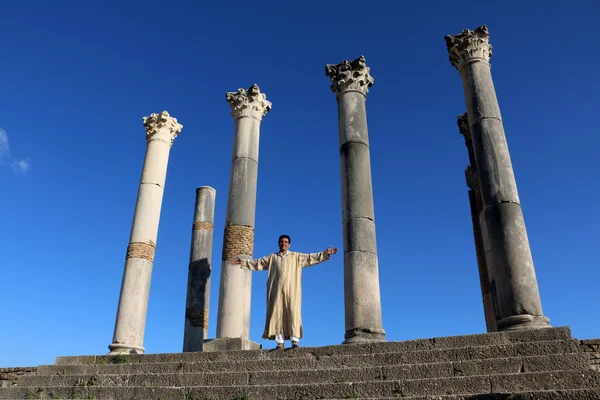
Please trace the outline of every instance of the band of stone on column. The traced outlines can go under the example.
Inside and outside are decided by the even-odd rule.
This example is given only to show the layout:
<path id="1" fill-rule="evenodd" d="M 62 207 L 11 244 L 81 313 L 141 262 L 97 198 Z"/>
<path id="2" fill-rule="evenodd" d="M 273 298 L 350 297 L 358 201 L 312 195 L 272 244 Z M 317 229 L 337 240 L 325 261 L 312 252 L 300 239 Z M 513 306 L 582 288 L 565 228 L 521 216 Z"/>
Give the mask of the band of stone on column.
<path id="1" fill-rule="evenodd" d="M 212 223 L 203 221 L 197 221 L 193 223 L 192 231 L 205 230 L 212 231 L 214 230 L 214 226 Z"/>
<path id="2" fill-rule="evenodd" d="M 254 237 L 254 228 L 249 226 L 237 225 L 226 226 L 224 233 L 222 257 L 222 261 L 227 261 L 238 255 L 252 255 L 253 251 Z"/>
<path id="3" fill-rule="evenodd" d="M 209 312 L 208 308 L 202 307 L 191 307 L 186 309 L 185 318 L 189 320 L 191 325 L 194 327 L 202 327 L 208 330 L 208 324 Z"/>
<path id="4" fill-rule="evenodd" d="M 128 245 L 127 250 L 126 259 L 133 258 L 139 258 L 148 260 L 152 262 L 154 261 L 155 251 L 156 246 L 154 242 L 151 241 L 147 243 L 141 242 L 133 242 Z"/>

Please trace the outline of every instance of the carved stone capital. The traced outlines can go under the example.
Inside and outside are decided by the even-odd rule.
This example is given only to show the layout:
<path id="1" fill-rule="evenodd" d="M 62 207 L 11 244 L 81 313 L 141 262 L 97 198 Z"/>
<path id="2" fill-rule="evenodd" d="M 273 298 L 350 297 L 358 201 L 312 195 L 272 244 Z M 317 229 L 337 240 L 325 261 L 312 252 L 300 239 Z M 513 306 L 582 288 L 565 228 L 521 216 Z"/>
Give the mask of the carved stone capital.
<path id="1" fill-rule="evenodd" d="M 155 140 L 160 140 L 172 145 L 175 139 L 183 127 L 182 125 L 178 123 L 176 118 L 171 117 L 167 111 L 164 111 L 159 114 L 154 113 L 147 117 L 143 117 L 143 122 L 146 132 L 146 141 Z"/>
<path id="2" fill-rule="evenodd" d="M 473 61 L 480 61 L 489 62 L 492 55 L 492 47 L 489 43 L 490 38 L 488 28 L 484 25 L 472 31 L 468 30 L 463 30 L 461 34 L 451 35 L 446 35 L 445 38 L 451 64 L 456 67 L 459 71 L 465 63 Z"/>
<path id="3" fill-rule="evenodd" d="M 459 114 L 457 117 L 457 126 L 458 124 L 460 134 L 464 136 L 465 140 L 470 140 L 471 136 L 471 134 L 468 121 L 468 117 L 467 113 L 462 113 L 464 114 Z"/>
<path id="4" fill-rule="evenodd" d="M 368 93 L 368 88 L 372 86 L 374 82 L 374 78 L 370 74 L 370 68 L 366 66 L 366 60 L 364 56 L 360 56 L 360 57 L 352 61 L 343 60 L 340 64 L 326 64 L 325 69 L 326 76 L 327 76 L 332 80 L 331 90 L 338 95 L 343 92 L 349 90 L 358 91 L 365 95 Z"/>
<path id="5" fill-rule="evenodd" d="M 260 92 L 258 85 L 254 84 L 247 90 L 239 88 L 237 92 L 226 92 L 226 100 L 230 105 L 232 109 L 232 117 L 237 118 L 244 116 L 249 116 L 261 120 L 271 109 L 272 103 L 266 99 L 266 95 Z"/>

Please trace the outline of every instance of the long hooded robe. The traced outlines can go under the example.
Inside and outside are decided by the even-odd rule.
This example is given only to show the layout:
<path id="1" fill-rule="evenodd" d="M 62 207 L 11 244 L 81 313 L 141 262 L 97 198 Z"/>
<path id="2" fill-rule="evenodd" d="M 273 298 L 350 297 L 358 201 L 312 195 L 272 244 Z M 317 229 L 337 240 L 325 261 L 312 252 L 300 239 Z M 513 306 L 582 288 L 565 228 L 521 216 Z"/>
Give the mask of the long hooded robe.
<path id="1" fill-rule="evenodd" d="M 317 253 L 306 254 L 287 251 L 285 255 L 274 253 L 259 259 L 249 260 L 241 260 L 240 268 L 256 271 L 268 270 L 267 289 L 267 306 L 265 328 L 262 338 L 274 340 L 276 335 L 283 333 L 284 339 L 289 341 L 291 336 L 299 338 L 303 337 L 301 314 L 302 291 L 301 284 L 302 268 L 320 263 L 329 259 L 330 255 L 325 251 Z"/>

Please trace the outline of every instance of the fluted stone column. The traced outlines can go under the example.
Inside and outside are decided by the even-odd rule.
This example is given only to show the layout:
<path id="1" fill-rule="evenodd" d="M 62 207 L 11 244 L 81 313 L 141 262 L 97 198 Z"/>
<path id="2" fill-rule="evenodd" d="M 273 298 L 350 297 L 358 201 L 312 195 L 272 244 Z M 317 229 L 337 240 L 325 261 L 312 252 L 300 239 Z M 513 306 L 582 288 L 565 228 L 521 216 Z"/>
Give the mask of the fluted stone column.
<path id="1" fill-rule="evenodd" d="M 214 223 L 215 202 L 216 192 L 214 188 L 206 186 L 196 188 L 196 196 L 190 255 L 190 261 L 188 271 L 188 278 L 185 319 L 183 352 L 189 352 L 202 351 L 204 341 L 208 336 L 208 326 L 210 291 L 210 278 L 212 269 L 211 265 Z"/>
<path id="2" fill-rule="evenodd" d="M 251 272 L 231 263 L 233 257 L 238 255 L 242 258 L 251 258 L 253 253 L 257 179 L 258 165 L 260 126 L 262 119 L 270 110 L 272 105 L 256 84 L 247 90 L 241 89 L 226 94 L 226 99 L 230 104 L 235 122 L 235 130 L 231 172 L 224 234 L 217 323 L 217 338 L 205 344 L 204 351 L 260 348 L 260 344 L 249 341 L 251 286 L 252 277 Z"/>
<path id="3" fill-rule="evenodd" d="M 144 352 L 143 343 L 153 263 L 169 155 L 172 144 L 182 128 L 175 118 L 171 117 L 167 111 L 142 118 L 146 133 L 147 147 L 134 215 L 124 271 L 115 326 L 113 341 L 109 346 L 112 354 L 140 354 Z"/>
<path id="4" fill-rule="evenodd" d="M 491 75 L 489 60 L 492 54 L 487 27 L 483 26 L 472 31 L 464 30 L 461 34 L 445 36 L 451 63 L 455 66 L 461 75 L 466 102 L 469 126 L 471 132 L 475 157 L 477 162 L 479 182 L 482 194 L 486 226 L 485 233 L 489 239 L 490 251 L 487 261 L 490 281 L 498 316 L 497 326 L 499 331 L 548 327 L 550 321 L 543 314 L 534 266 L 503 125 L 499 107 Z"/>
<path id="5" fill-rule="evenodd" d="M 336 95 L 338 106 L 338 115 L 342 196 L 342 218 L 344 246 L 345 343 L 364 341 L 385 341 L 385 332 L 382 327 L 382 321 L 374 213 L 366 107 L 366 94 L 374 81 L 366 64 L 365 58 L 362 56 L 351 62 L 344 60 L 339 64 L 326 64 L 326 74 L 333 82 L 331 89 Z"/>
<path id="6" fill-rule="evenodd" d="M 472 220 L 474 240 L 484 311 L 487 332 L 493 332 L 497 331 L 496 322 L 496 317 L 494 308 L 492 292 L 487 269 L 486 256 L 487 252 L 485 243 L 482 231 L 481 226 L 485 224 L 485 216 L 483 212 L 483 203 L 477 175 L 478 171 L 473 149 L 472 140 L 468 124 L 467 114 L 465 113 L 458 116 L 458 124 L 460 133 L 464 137 L 469 157 L 470 164 L 465 171 L 466 182 L 469 189 L 468 194 Z"/>

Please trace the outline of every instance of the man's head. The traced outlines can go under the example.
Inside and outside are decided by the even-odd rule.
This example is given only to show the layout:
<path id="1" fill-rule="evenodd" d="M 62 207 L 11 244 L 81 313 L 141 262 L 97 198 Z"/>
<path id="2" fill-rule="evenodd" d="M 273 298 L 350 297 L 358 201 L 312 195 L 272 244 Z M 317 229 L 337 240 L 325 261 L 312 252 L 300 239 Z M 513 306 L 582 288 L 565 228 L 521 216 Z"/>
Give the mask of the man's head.
<path id="1" fill-rule="evenodd" d="M 290 236 L 286 235 L 281 235 L 278 240 L 279 251 L 284 252 L 288 250 L 291 244 L 291 240 Z"/>

